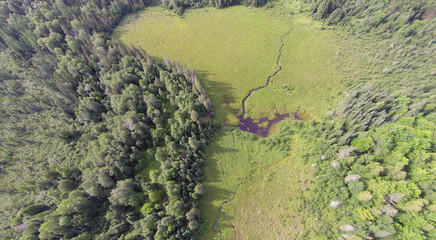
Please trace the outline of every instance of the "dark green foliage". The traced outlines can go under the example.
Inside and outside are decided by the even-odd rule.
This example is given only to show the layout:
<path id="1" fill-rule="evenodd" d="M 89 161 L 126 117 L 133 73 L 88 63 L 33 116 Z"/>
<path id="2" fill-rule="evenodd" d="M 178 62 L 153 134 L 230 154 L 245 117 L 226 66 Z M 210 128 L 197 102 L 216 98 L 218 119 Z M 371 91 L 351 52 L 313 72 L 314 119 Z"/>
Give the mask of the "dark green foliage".
<path id="1" fill-rule="evenodd" d="M 24 215 L 33 216 L 37 214 L 45 211 L 49 209 L 49 207 L 45 205 L 38 205 L 32 204 L 21 211 L 22 214 Z"/>
<path id="2" fill-rule="evenodd" d="M 316 138 L 312 140 L 318 148 L 318 156 L 314 152 L 316 182 L 312 191 L 315 195 L 311 208 L 318 209 L 324 214 L 319 215 L 320 219 L 330 216 L 320 221 L 320 227 L 314 231 L 313 235 L 331 238 L 349 237 L 395 239 L 431 239 L 434 235 L 435 224 L 432 211 L 428 211 L 434 203 L 435 168 L 433 156 L 435 151 L 434 142 L 436 121 L 434 110 L 435 81 L 430 65 L 421 63 L 429 61 L 429 54 L 434 46 L 434 32 L 426 31 L 435 27 L 434 12 L 436 5 L 428 1 L 342 1 L 316 0 L 311 2 L 314 15 L 320 19 L 325 19 L 327 24 L 335 24 L 352 34 L 388 42 L 392 47 L 383 49 L 377 64 L 381 65 L 378 71 L 376 66 L 372 71 L 383 73 L 372 84 L 353 86 L 343 100 L 331 113 L 329 119 L 320 123 L 313 123 Z M 399 49 L 411 49 L 411 54 L 399 54 Z M 320 155 L 326 156 L 330 161 L 320 160 Z M 346 232 L 340 226 L 351 226 Z M 388 65 L 394 59 L 393 67 Z"/>
<path id="3" fill-rule="evenodd" d="M 199 8 L 203 7 L 210 6 L 218 8 L 223 8 L 235 5 L 243 5 L 255 7 L 260 7 L 265 5 L 269 1 L 265 0 L 181 0 L 177 1 L 167 0 L 162 0 L 162 6 L 166 8 L 173 9 L 179 14 L 183 13 L 185 9 L 192 8 Z"/>
<path id="4" fill-rule="evenodd" d="M 111 30 L 125 15 L 156 3 L 152 1 L 115 0 L 111 1 L 13 1 L 0 2 L 0 64 L 3 70 L 0 75 L 1 127 L 1 160 L 0 179 L 2 183 L 2 220 L 0 226 L 0 238 L 47 239 L 138 239 L 158 237 L 169 239 L 178 234 L 191 239 L 195 223 L 187 230 L 188 223 L 178 224 L 174 219 L 184 219 L 202 191 L 196 187 L 202 180 L 202 157 L 205 144 L 214 133 L 217 125 L 211 120 L 210 101 L 199 82 L 189 78 L 194 72 L 180 72 L 154 61 L 141 50 L 124 46 L 110 39 Z M 192 120 L 185 119 L 188 114 Z"/>
<path id="5" fill-rule="evenodd" d="M 432 130 L 422 130 L 417 122 L 426 121 L 433 113 L 428 115 L 415 117 L 400 117 L 397 122 L 375 127 L 370 126 L 368 130 L 361 132 L 349 142 L 356 151 L 349 151 L 344 156 L 345 149 L 341 143 L 326 145 L 318 141 L 319 154 L 330 156 L 324 159 L 334 159 L 330 161 L 317 157 L 317 165 L 315 186 L 312 190 L 318 203 L 321 199 L 323 204 L 319 207 L 330 214 L 328 222 L 321 221 L 321 226 L 332 224 L 333 230 L 326 231 L 323 227 L 317 230 L 322 236 L 339 237 L 341 233 L 334 230 L 335 223 L 331 223 L 331 217 L 335 216 L 338 221 L 344 221 L 355 228 L 351 233 L 362 238 L 375 237 L 392 237 L 392 239 L 426 239 L 430 237 L 435 225 L 426 209 L 435 203 L 432 195 L 436 181 L 433 162 L 429 154 L 434 154 L 434 150 L 428 142 L 434 142 L 434 120 L 427 128 Z M 324 125 L 322 129 L 334 132 L 334 128 Z M 340 164 L 349 158 L 354 158 L 346 164 Z M 414 157 L 419 150 L 421 157 Z M 378 147 L 374 147 L 378 142 L 382 143 Z M 310 205 L 313 209 L 318 206 Z M 319 130 L 313 129 L 320 134 Z M 315 127 L 321 123 L 316 123 Z"/>
<path id="6" fill-rule="evenodd" d="M 403 36 L 407 37 L 413 35 L 430 33 L 429 30 L 435 27 L 434 11 L 436 10 L 436 4 L 431 1 L 422 0 L 414 1 L 395 1 L 373 0 L 353 1 L 341 0 L 337 1 L 329 0 L 306 0 L 311 3 L 311 9 L 315 16 L 320 19 L 327 19 L 327 23 L 332 24 L 348 24 L 355 26 L 354 31 L 375 31 L 392 33 L 397 32 Z M 420 30 L 419 29 L 425 25 L 424 29 Z"/>

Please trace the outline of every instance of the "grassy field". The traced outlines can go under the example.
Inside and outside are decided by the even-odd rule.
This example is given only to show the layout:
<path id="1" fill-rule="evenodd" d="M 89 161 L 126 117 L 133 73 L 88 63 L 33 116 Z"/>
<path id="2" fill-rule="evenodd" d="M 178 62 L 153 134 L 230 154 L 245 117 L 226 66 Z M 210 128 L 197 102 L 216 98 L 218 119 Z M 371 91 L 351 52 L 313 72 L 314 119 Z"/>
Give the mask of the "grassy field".
<path id="1" fill-rule="evenodd" d="M 224 123 L 233 125 L 239 123 L 235 115 L 241 108 L 241 102 L 251 89 L 264 85 L 267 79 L 277 68 L 276 62 L 281 44 L 280 37 L 291 29 L 291 33 L 284 38 L 285 45 L 280 63 L 284 69 L 272 79 L 270 87 L 255 92 L 246 102 L 247 115 L 256 119 L 267 116 L 273 118 L 275 112 L 284 113 L 296 112 L 299 107 L 302 112 L 307 112 L 307 118 L 325 115 L 326 111 L 336 103 L 345 88 L 343 78 L 337 69 L 338 63 L 333 62 L 342 45 L 351 44 L 336 31 L 325 30 L 322 24 L 303 14 L 289 14 L 298 11 L 296 6 L 285 4 L 285 6 L 267 9 L 249 8 L 240 6 L 223 9 L 208 8 L 189 11 L 181 17 L 160 8 L 151 8 L 126 18 L 114 32 L 114 36 L 126 44 L 131 44 L 142 47 L 150 54 L 159 58 L 165 55 L 193 69 L 199 74 L 201 82 L 211 97 L 217 117 Z M 344 58 L 340 65 L 348 60 Z M 289 85 L 293 90 L 286 89 Z"/>
<path id="2" fill-rule="evenodd" d="M 160 58 L 164 54 L 171 59 L 176 59 L 182 64 L 194 69 L 198 74 L 203 85 L 210 96 L 213 103 L 215 112 L 219 119 L 226 123 L 237 124 L 238 120 L 234 115 L 241 107 L 242 100 L 251 89 L 264 85 L 269 74 L 275 71 L 277 54 L 278 50 L 281 45 L 280 36 L 289 30 L 286 23 L 291 21 L 291 16 L 276 16 L 265 10 L 239 6 L 221 10 L 210 8 L 189 11 L 181 17 L 175 15 L 171 12 L 156 8 L 152 8 L 126 18 L 114 32 L 114 36 L 126 44 L 132 44 L 142 47 L 150 54 Z"/>
<path id="3" fill-rule="evenodd" d="M 281 138 L 288 136 L 286 142 L 276 142 L 277 136 L 264 139 L 245 132 L 227 130 L 221 131 L 221 136 L 208 147 L 205 186 L 207 198 L 203 207 L 203 215 L 204 219 L 201 234 L 201 239 L 210 239 L 219 238 L 219 234 L 213 233 L 211 229 L 218 216 L 219 208 L 223 202 L 234 197 L 234 201 L 231 201 L 223 206 L 220 220 L 214 230 L 222 230 L 224 239 L 234 238 L 236 233 L 239 239 L 252 239 L 260 237 L 264 239 L 285 239 L 289 237 L 298 237 L 301 232 L 307 232 L 312 226 L 307 222 L 313 222 L 307 209 L 303 208 L 307 197 L 305 190 L 309 187 L 311 179 L 311 166 L 303 163 L 301 156 L 306 152 L 309 145 L 296 135 L 292 135 L 292 119 L 282 123 L 277 131 Z"/>
<path id="4" fill-rule="evenodd" d="M 224 222 L 227 224 L 223 226 L 227 231 L 225 237 L 237 236 L 238 239 L 296 239 L 301 238 L 303 233 L 307 233 L 315 222 L 312 218 L 309 209 L 305 208 L 305 202 L 309 197 L 306 192 L 310 186 L 311 176 L 311 166 L 303 163 L 301 156 L 307 150 L 304 142 L 297 136 L 293 136 L 292 148 L 290 155 L 270 163 L 263 162 L 257 166 L 256 171 L 252 174 L 252 178 L 248 184 L 241 186 L 234 201 L 231 205 L 225 205 L 224 212 L 233 217 Z M 229 226 L 232 227 L 229 232 Z"/>
<path id="5" fill-rule="evenodd" d="M 205 169 L 206 174 L 205 185 L 205 193 L 206 199 L 203 211 L 202 239 L 212 239 L 220 236 L 211 231 L 213 225 L 218 216 L 219 208 L 223 202 L 231 198 L 240 183 L 247 182 L 247 184 L 241 185 L 240 190 L 251 184 L 250 178 L 260 164 L 273 164 L 284 158 L 286 154 L 279 150 L 272 149 L 271 147 L 266 145 L 257 137 L 251 134 L 237 130 L 231 132 L 231 130 L 223 130 L 219 138 L 208 146 L 208 152 L 206 156 L 207 161 L 207 165 Z M 223 209 L 220 221 L 216 228 L 224 231 L 224 236 L 231 236 L 231 229 L 229 223 L 234 217 L 233 213 L 227 207 Z M 228 204 L 231 210 L 233 206 L 233 202 Z M 239 193 L 236 198 L 241 197 Z"/>
<path id="6" fill-rule="evenodd" d="M 351 54 L 341 59 L 332 57 L 343 50 L 345 43 L 340 32 L 322 27 L 320 23 L 298 12 L 300 5 L 279 2 L 272 8 L 233 7 L 219 10 L 210 8 L 189 11 L 181 17 L 160 8 L 152 8 L 126 18 L 113 34 L 124 43 L 142 47 L 150 54 L 160 58 L 163 54 L 193 69 L 199 74 L 200 80 L 211 98 L 218 118 L 225 124 L 238 124 L 236 113 L 240 110 L 242 100 L 250 90 L 264 85 L 268 76 L 277 69 L 276 61 L 281 44 L 280 36 L 291 30 L 284 40 L 285 45 L 281 61 L 283 69 L 272 81 L 270 87 L 255 92 L 246 102 L 246 114 L 255 118 L 270 116 L 275 112 L 286 113 L 301 110 L 304 119 L 324 116 L 329 108 L 335 105 L 355 71 L 347 70 L 350 74 L 341 74 L 343 64 L 360 60 Z M 302 233 L 310 231 L 314 221 L 304 204 L 308 197 L 306 190 L 310 185 L 312 175 L 310 165 L 304 164 L 301 157 L 310 145 L 299 137 L 282 128 L 293 124 L 291 119 L 272 127 L 274 135 L 264 139 L 230 127 L 224 127 L 217 138 L 207 147 L 205 174 L 205 197 L 200 235 L 200 239 L 219 239 L 220 235 L 211 231 L 217 217 L 221 204 L 235 196 L 234 200 L 223 206 L 220 220 L 216 228 L 222 230 L 224 239 L 255 239 L 298 239 Z M 286 134 L 289 141 L 275 142 L 275 136 Z"/>
<path id="7" fill-rule="evenodd" d="M 333 31 L 322 30 L 321 24 L 304 15 L 296 15 L 292 24 L 291 33 L 284 38 L 285 45 L 280 63 L 284 69 L 274 77 L 269 87 L 256 92 L 247 100 L 246 105 L 248 115 L 256 119 L 265 116 L 265 112 L 271 113 L 272 110 L 282 113 L 296 112 L 299 108 L 303 111 L 315 114 L 317 116 L 322 116 L 326 114 L 326 110 L 335 104 L 338 100 L 345 88 L 340 82 L 340 77 L 334 66 L 330 57 L 337 51 L 337 46 L 342 40 L 336 38 Z"/>

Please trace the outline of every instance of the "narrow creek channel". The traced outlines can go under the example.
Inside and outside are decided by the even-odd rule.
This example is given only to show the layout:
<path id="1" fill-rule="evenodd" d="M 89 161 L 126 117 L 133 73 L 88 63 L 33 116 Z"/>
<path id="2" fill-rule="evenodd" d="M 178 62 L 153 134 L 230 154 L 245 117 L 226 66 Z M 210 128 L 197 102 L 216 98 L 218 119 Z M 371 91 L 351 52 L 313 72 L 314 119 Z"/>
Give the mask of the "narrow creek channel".
<path id="1" fill-rule="evenodd" d="M 239 184 L 233 194 L 233 196 L 232 198 L 227 200 L 222 203 L 219 209 L 218 216 L 217 220 L 214 223 L 212 228 L 212 232 L 221 234 L 220 235 L 220 239 L 222 240 L 222 230 L 220 229 L 216 230 L 215 228 L 217 224 L 218 224 L 220 219 L 223 206 L 228 203 L 234 201 L 235 198 L 238 191 L 241 186 L 242 185 L 248 183 L 251 179 L 253 177 L 250 177 L 250 178 L 243 182 Z M 235 236 L 235 239 L 237 239 L 237 236 Z M 234 225 L 233 227 L 236 232 Z"/>
<path id="2" fill-rule="evenodd" d="M 235 128 L 239 128 L 240 130 L 249 132 L 256 135 L 263 137 L 267 137 L 272 125 L 277 123 L 292 116 L 297 120 L 301 120 L 297 113 L 289 114 L 290 113 L 283 114 L 275 113 L 276 117 L 269 121 L 267 117 L 261 118 L 257 121 L 249 117 L 245 118 L 246 107 L 245 104 L 247 99 L 255 92 L 265 88 L 269 86 L 272 78 L 276 76 L 283 68 L 281 64 L 280 65 L 280 60 L 282 55 L 282 51 L 285 45 L 284 37 L 291 33 L 291 29 L 289 31 L 281 36 L 281 46 L 279 49 L 279 54 L 277 58 L 276 64 L 278 68 L 274 73 L 268 76 L 266 84 L 257 88 L 251 90 L 246 97 L 242 100 L 242 114 L 238 115 L 239 123 Z M 268 126 L 264 127 L 259 126 L 263 123 L 268 121 Z"/>
<path id="3" fill-rule="evenodd" d="M 256 121 L 250 117 L 244 118 L 246 109 L 245 104 L 246 100 L 256 91 L 260 90 L 269 86 L 271 79 L 277 75 L 283 68 L 280 64 L 280 60 L 282 55 L 282 51 L 285 45 L 284 37 L 290 34 L 291 30 L 281 36 L 281 45 L 279 49 L 279 54 L 276 62 L 278 69 L 272 74 L 268 76 L 267 81 L 265 85 L 254 89 L 249 92 L 247 96 L 243 99 L 242 104 L 242 114 L 237 116 L 240 122 L 235 128 L 239 128 L 240 130 L 249 132 L 256 135 L 263 137 L 267 137 L 270 129 L 272 125 L 279 122 L 292 116 L 298 120 L 302 120 L 297 113 L 288 114 L 282 114 L 276 113 L 276 117 L 269 121 L 267 117 L 261 118 L 257 121 Z M 218 216 L 212 227 L 212 232 L 220 234 L 220 239 L 223 239 L 222 233 L 222 229 L 216 229 L 217 224 L 218 224 L 220 219 L 223 206 L 228 203 L 232 202 L 235 198 L 238 191 L 241 185 L 248 183 L 251 179 L 251 177 L 243 182 L 239 184 L 236 189 L 233 193 L 233 197 L 223 202 L 222 203 L 219 209 Z M 268 120 L 268 126 L 264 127 L 258 126 Z M 234 226 L 232 226 L 235 232 L 235 239 L 237 239 L 237 234 L 236 230 Z"/>

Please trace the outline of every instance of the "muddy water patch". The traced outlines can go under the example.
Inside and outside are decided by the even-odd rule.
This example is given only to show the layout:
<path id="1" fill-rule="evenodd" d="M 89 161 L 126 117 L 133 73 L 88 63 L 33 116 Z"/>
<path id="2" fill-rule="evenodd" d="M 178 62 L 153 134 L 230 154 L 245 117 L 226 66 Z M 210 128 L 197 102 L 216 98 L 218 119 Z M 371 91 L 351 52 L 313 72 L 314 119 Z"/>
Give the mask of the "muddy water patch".
<path id="1" fill-rule="evenodd" d="M 281 121 L 292 117 L 297 120 L 302 120 L 298 115 L 297 113 L 292 114 L 286 113 L 288 114 L 282 114 L 276 113 L 274 119 L 270 120 L 269 121 L 267 117 L 262 118 L 257 121 L 256 120 L 251 118 L 252 117 L 244 118 L 243 115 L 239 115 L 238 118 L 240 122 L 236 127 L 243 131 L 249 132 L 258 136 L 265 137 L 267 137 L 272 126 L 273 125 Z M 264 126 L 266 122 L 268 122 L 266 126 Z"/>
<path id="2" fill-rule="evenodd" d="M 263 137 L 267 137 L 272 125 L 277 123 L 292 116 L 295 118 L 293 119 L 301 120 L 297 113 L 289 114 L 290 113 L 283 114 L 275 113 L 276 117 L 270 121 L 267 117 L 261 118 L 257 121 L 250 117 L 244 118 L 246 110 L 245 104 L 247 99 L 255 92 L 265 88 L 269 86 L 272 78 L 276 76 L 283 68 L 280 62 L 281 57 L 284 46 L 285 46 L 284 37 L 291 33 L 291 29 L 288 32 L 282 35 L 280 39 L 282 44 L 279 49 L 276 64 L 278 68 L 274 73 L 268 76 L 267 80 L 265 85 L 252 90 L 248 94 L 242 101 L 242 114 L 238 115 L 239 123 L 235 128 L 238 128 L 243 131 L 249 132 L 256 135 Z M 265 123 L 268 121 L 267 125 Z"/>

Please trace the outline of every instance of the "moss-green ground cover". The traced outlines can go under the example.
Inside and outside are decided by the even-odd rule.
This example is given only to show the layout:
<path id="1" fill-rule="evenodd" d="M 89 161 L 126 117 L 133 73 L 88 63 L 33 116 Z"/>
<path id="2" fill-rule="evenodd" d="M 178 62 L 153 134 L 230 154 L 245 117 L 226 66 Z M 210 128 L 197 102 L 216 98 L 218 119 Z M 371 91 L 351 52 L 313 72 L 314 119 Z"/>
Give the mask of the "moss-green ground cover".
<path id="1" fill-rule="evenodd" d="M 315 114 L 319 116 L 325 115 L 327 109 L 335 104 L 340 94 L 344 91 L 344 87 L 340 82 L 340 78 L 338 73 L 335 69 L 331 57 L 337 49 L 337 44 L 343 40 L 334 36 L 335 32 L 322 30 L 322 24 L 304 15 L 295 16 L 291 26 L 291 33 L 284 38 L 285 45 L 281 59 L 281 63 L 283 70 L 274 77 L 269 87 L 256 92 L 247 100 L 246 107 L 248 115 L 256 119 L 264 116 L 266 112 L 270 114 L 272 109 L 278 112 L 283 113 L 296 112 L 300 106 L 301 111 L 307 111 Z"/>
<path id="2" fill-rule="evenodd" d="M 218 216 L 219 208 L 224 201 L 231 198 L 240 183 L 245 183 L 240 187 L 235 199 L 239 199 L 243 195 L 247 194 L 245 188 L 253 183 L 251 177 L 262 166 L 270 164 L 275 164 L 286 156 L 286 153 L 268 146 L 257 137 L 248 133 L 236 130 L 232 133 L 229 131 L 222 131 L 220 137 L 208 146 L 207 160 L 205 186 L 205 190 L 206 202 L 203 208 L 203 215 L 204 219 L 201 239 L 208 239 L 219 238 L 219 235 L 211 231 L 213 225 Z M 234 217 L 234 202 L 230 202 L 223 209 L 219 223 L 215 228 L 223 230 L 225 237 L 231 237 L 233 231 L 229 224 L 235 224 Z"/>
<path id="3" fill-rule="evenodd" d="M 308 232 L 316 222 L 311 217 L 309 209 L 305 208 L 304 203 L 309 197 L 306 192 L 310 186 L 311 170 L 310 165 L 303 163 L 301 156 L 307 149 L 307 144 L 297 136 L 293 136 L 292 149 L 289 153 L 289 156 L 284 156 L 276 153 L 271 155 L 263 156 L 254 151 L 250 154 L 251 151 L 242 151 L 244 155 L 248 155 L 252 164 L 255 163 L 255 167 L 251 166 L 252 171 L 251 178 L 248 183 L 240 186 L 233 202 L 224 206 L 223 211 L 222 218 L 216 228 L 223 230 L 223 236 L 225 239 L 237 237 L 237 239 L 296 239 L 301 238 L 303 234 Z M 263 149 L 259 146 L 254 142 L 246 142 L 251 146 L 262 151 L 266 151 L 273 153 L 267 149 Z M 210 239 L 213 237 L 209 231 L 204 231 L 204 239 Z"/>

